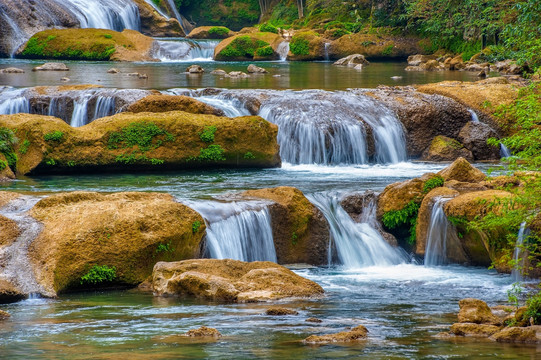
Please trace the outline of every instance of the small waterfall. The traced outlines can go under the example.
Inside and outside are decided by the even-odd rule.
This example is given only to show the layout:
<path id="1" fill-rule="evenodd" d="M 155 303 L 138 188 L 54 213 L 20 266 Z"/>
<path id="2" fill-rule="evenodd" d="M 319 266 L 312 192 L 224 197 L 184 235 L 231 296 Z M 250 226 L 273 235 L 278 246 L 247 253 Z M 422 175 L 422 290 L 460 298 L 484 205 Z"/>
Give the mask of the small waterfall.
<path id="1" fill-rule="evenodd" d="M 41 231 L 42 225 L 26 213 L 40 200 L 40 198 L 25 196 L 21 196 L 13 200 L 6 206 L 0 209 L 0 214 L 16 222 L 20 230 L 20 234 L 15 242 L 0 248 L 0 278 L 5 280 L 12 284 L 22 292 L 26 294 L 32 294 L 39 293 L 47 296 L 49 295 L 37 281 L 35 275 L 32 265 L 28 256 L 28 248 Z"/>
<path id="2" fill-rule="evenodd" d="M 218 45 L 219 41 L 202 41 L 186 40 L 178 41 L 166 40 L 168 41 L 161 40 L 157 40 L 153 42 L 152 57 L 163 62 L 175 62 L 198 61 L 212 61 L 215 47 Z"/>
<path id="3" fill-rule="evenodd" d="M 170 19 L 170 16 L 163 11 L 160 7 L 155 4 L 153 0 L 146 0 L 144 1 L 148 4 L 157 12 L 163 17 L 167 19 Z"/>
<path id="4" fill-rule="evenodd" d="M 385 266 L 396 265 L 407 261 L 406 257 L 397 249 L 388 244 L 374 227 L 370 225 L 371 220 L 369 214 L 366 218 L 367 222 L 359 223 L 355 223 L 341 206 L 337 196 L 319 194 L 315 194 L 308 197 L 311 202 L 321 210 L 329 224 L 332 240 L 336 248 L 340 262 L 347 268 L 360 268 L 370 266 Z M 365 213 L 375 215 L 375 212 L 368 208 Z M 331 260 L 330 243 L 328 255 Z M 370 206 L 376 206 L 372 202 Z"/>
<path id="5" fill-rule="evenodd" d="M 28 100 L 24 95 L 24 89 L 19 89 L 15 90 L 9 89 L 0 92 L 0 115 L 6 115 L 20 113 L 30 113 L 30 104 Z"/>
<path id="6" fill-rule="evenodd" d="M 523 246 L 525 235 L 526 226 L 526 222 L 522 222 L 519 230 L 517 238 L 513 256 L 514 264 L 511 274 L 513 281 L 516 282 L 523 281 L 523 266 L 524 268 Z"/>
<path id="7" fill-rule="evenodd" d="M 195 202 L 187 204 L 202 215 L 207 225 L 206 244 L 208 252 L 211 258 L 222 259 L 226 258 L 245 261 L 277 261 L 273 238 L 270 214 L 267 203 L 255 202 L 232 202 L 226 203 L 213 201 Z"/>
<path id="8" fill-rule="evenodd" d="M 479 123 L 479 119 L 478 116 L 474 110 L 470 109 L 468 109 L 468 111 L 471 115 L 472 119 L 471 121 L 474 123 Z"/>
<path id="9" fill-rule="evenodd" d="M 66 0 L 60 1 L 56 0 L 71 10 L 75 15 L 79 21 L 81 28 L 92 28 L 109 29 L 117 31 L 121 31 L 125 29 L 140 30 L 141 28 L 139 10 L 136 4 L 130 0 Z"/>
<path id="10" fill-rule="evenodd" d="M 93 120 L 104 117 L 112 115 L 116 113 L 116 98 L 113 96 L 101 96 L 101 95 L 97 97 L 93 119 Z"/>
<path id="11" fill-rule="evenodd" d="M 86 125 L 88 122 L 88 103 L 90 99 L 90 95 L 86 95 L 79 99 L 74 100 L 74 106 L 70 124 L 73 127 L 80 127 Z"/>
<path id="12" fill-rule="evenodd" d="M 500 156 L 503 158 L 511 157 L 512 155 L 511 151 L 502 143 L 500 143 Z"/>
<path id="13" fill-rule="evenodd" d="M 424 262 L 425 266 L 431 266 L 444 265 L 448 263 L 447 256 L 447 243 L 449 222 L 443 208 L 446 202 L 451 198 L 437 197 L 433 206 L 430 218 L 430 224 L 428 230 Z"/>
<path id="14" fill-rule="evenodd" d="M 280 58 L 281 61 L 285 61 L 287 60 L 288 52 L 289 54 L 290 45 L 288 41 L 284 41 L 280 43 L 277 48 L 277 53 L 279 54 Z"/>
<path id="15" fill-rule="evenodd" d="M 227 117 L 247 116 L 251 115 L 245 108 L 236 104 L 234 100 L 229 100 L 221 99 L 213 97 L 202 96 L 197 98 L 199 100 L 218 109 L 222 110 Z"/>
<path id="16" fill-rule="evenodd" d="M 329 48 L 331 43 L 329 42 L 325 42 L 324 45 L 324 60 L 326 61 L 330 61 L 329 52 Z"/>

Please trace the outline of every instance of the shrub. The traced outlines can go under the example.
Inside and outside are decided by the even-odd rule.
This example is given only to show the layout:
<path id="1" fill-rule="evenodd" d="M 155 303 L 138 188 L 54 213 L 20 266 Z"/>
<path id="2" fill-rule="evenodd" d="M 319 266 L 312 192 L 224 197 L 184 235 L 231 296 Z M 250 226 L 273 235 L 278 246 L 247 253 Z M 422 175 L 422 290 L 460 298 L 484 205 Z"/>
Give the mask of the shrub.
<path id="1" fill-rule="evenodd" d="M 204 132 L 199 133 L 200 138 L 203 142 L 210 143 L 214 142 L 214 140 L 215 136 L 214 136 L 217 129 L 215 126 L 208 126 L 202 131 Z"/>
<path id="2" fill-rule="evenodd" d="M 214 26 L 210 28 L 208 32 L 211 35 L 226 36 L 229 34 L 230 30 L 229 28 L 221 26 Z"/>
<path id="3" fill-rule="evenodd" d="M 4 155 L 6 159 L 8 165 L 13 169 L 15 169 L 18 158 L 14 151 L 13 147 L 15 146 L 18 141 L 14 133 L 11 129 L 0 127 L 0 153 Z"/>
<path id="4" fill-rule="evenodd" d="M 172 247 L 171 242 L 169 242 L 165 244 L 162 243 L 158 244 L 158 245 L 155 251 L 156 254 L 163 253 L 173 253 L 175 249 Z"/>
<path id="5" fill-rule="evenodd" d="M 255 156 L 250 152 L 246 152 L 244 155 L 244 159 L 255 159 Z"/>
<path id="6" fill-rule="evenodd" d="M 62 131 L 57 130 L 57 131 L 50 132 L 44 135 L 44 140 L 50 142 L 61 142 L 63 138 L 63 134 L 64 135 Z"/>
<path id="7" fill-rule="evenodd" d="M 413 200 L 412 199 L 402 210 L 394 210 L 387 212 L 383 214 L 382 221 L 385 227 L 389 229 L 395 229 L 402 226 L 408 226 L 410 235 L 409 239 L 409 243 L 411 244 L 415 243 L 416 235 L 416 229 L 418 212 L 421 205 Z"/>
<path id="8" fill-rule="evenodd" d="M 279 31 L 278 28 L 271 24 L 267 23 L 264 23 L 259 26 L 259 31 L 264 32 L 275 33 L 276 35 Z"/>
<path id="9" fill-rule="evenodd" d="M 437 175 L 438 176 L 433 177 L 426 181 L 423 187 L 423 192 L 426 193 L 430 192 L 433 189 L 438 187 L 442 187 L 444 184 L 444 180 L 441 176 Z"/>
<path id="10" fill-rule="evenodd" d="M 224 155 L 225 151 L 221 146 L 216 144 L 211 144 L 213 145 L 209 145 L 206 149 L 200 149 L 200 154 L 197 158 L 201 161 L 213 161 L 217 162 L 218 161 L 222 161 L 226 160 L 225 156 Z"/>
<path id="11" fill-rule="evenodd" d="M 247 35 L 243 35 L 236 38 L 220 52 L 220 56 L 228 58 L 243 57 L 253 57 L 258 49 L 265 47 L 270 46 L 270 44 L 262 40 L 255 39 Z"/>
<path id="12" fill-rule="evenodd" d="M 116 278 L 116 267 L 110 267 L 106 265 L 94 265 L 86 274 L 81 277 L 80 284 L 87 284 L 94 285 L 102 283 L 113 282 Z"/>
<path id="13" fill-rule="evenodd" d="M 257 49 L 256 51 L 256 55 L 262 57 L 267 57 L 272 56 L 274 55 L 274 51 L 272 47 L 270 45 L 268 46 L 262 47 Z"/>
<path id="14" fill-rule="evenodd" d="M 2 160 L 0 160 L 0 171 L 4 170 L 8 165 L 6 161 Z"/>
<path id="15" fill-rule="evenodd" d="M 309 41 L 306 37 L 308 35 L 300 33 L 302 34 L 294 35 L 290 43 L 290 50 L 292 54 L 297 55 L 309 55 L 310 52 Z"/>
<path id="16" fill-rule="evenodd" d="M 394 48 L 394 44 L 390 44 L 383 49 L 381 54 L 384 56 L 389 56 L 391 55 Z"/>
<path id="17" fill-rule="evenodd" d="M 526 302 L 527 309 L 525 313 L 525 317 L 528 319 L 533 319 L 533 323 L 536 325 L 541 325 L 541 292 L 537 292 L 536 294 L 529 297 Z"/>

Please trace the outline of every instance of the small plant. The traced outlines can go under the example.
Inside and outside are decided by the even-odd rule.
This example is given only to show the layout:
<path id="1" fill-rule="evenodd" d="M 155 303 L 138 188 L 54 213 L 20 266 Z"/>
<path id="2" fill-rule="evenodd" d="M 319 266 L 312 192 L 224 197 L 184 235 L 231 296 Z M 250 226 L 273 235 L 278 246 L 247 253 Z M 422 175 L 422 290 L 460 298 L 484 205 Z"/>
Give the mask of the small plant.
<path id="1" fill-rule="evenodd" d="M 25 139 L 19 148 L 19 153 L 24 154 L 22 155 L 26 154 L 29 148 L 31 143 L 30 142 L 28 139 Z"/>
<path id="2" fill-rule="evenodd" d="M 255 156 L 250 152 L 246 152 L 244 155 L 244 159 L 255 159 Z"/>
<path id="3" fill-rule="evenodd" d="M 155 251 L 156 254 L 165 253 L 172 253 L 174 252 L 174 248 L 172 247 L 171 242 L 169 242 L 165 244 L 162 243 L 158 244 L 158 245 Z"/>
<path id="4" fill-rule="evenodd" d="M 76 166 L 76 165 L 75 161 L 69 161 L 65 164 L 69 167 L 73 167 Z"/>
<path id="5" fill-rule="evenodd" d="M 536 294 L 529 296 L 526 302 L 527 309 L 524 316 L 528 319 L 533 319 L 533 325 L 541 325 L 541 292 L 538 291 Z"/>
<path id="6" fill-rule="evenodd" d="M 46 164 L 50 166 L 54 166 L 56 165 L 56 161 L 52 158 L 46 160 Z"/>
<path id="7" fill-rule="evenodd" d="M 444 180 L 441 176 L 437 175 L 438 176 L 433 177 L 426 181 L 423 187 L 423 192 L 426 193 L 430 192 L 433 189 L 438 187 L 442 187 L 444 184 Z"/>
<path id="8" fill-rule="evenodd" d="M 229 34 L 230 30 L 229 28 L 221 26 L 212 26 L 208 31 L 209 34 L 212 35 L 216 35 L 220 37 L 226 36 Z"/>
<path id="9" fill-rule="evenodd" d="M 44 140 L 50 142 L 61 142 L 63 138 L 64 133 L 62 131 L 56 130 L 57 131 L 50 132 L 44 135 Z"/>
<path id="10" fill-rule="evenodd" d="M 275 33 L 276 35 L 279 31 L 278 28 L 277 28 L 271 24 L 265 23 L 264 23 L 259 26 L 259 31 L 264 32 Z"/>
<path id="11" fill-rule="evenodd" d="M 192 224 L 192 233 L 194 234 L 198 232 L 201 226 L 201 222 L 199 221 L 194 221 Z"/>
<path id="12" fill-rule="evenodd" d="M 225 161 L 226 159 L 224 155 L 225 151 L 221 146 L 216 144 L 211 145 L 204 149 L 202 147 L 200 150 L 200 154 L 197 158 L 198 160 L 203 161 Z"/>
<path id="13" fill-rule="evenodd" d="M 149 160 L 152 165 L 159 165 L 164 164 L 164 160 L 155 158 L 150 158 Z"/>
<path id="14" fill-rule="evenodd" d="M 85 284 L 94 285 L 102 283 L 113 282 L 116 278 L 116 267 L 110 267 L 106 265 L 94 265 L 86 274 L 81 277 L 80 284 Z"/>
<path id="15" fill-rule="evenodd" d="M 294 36 L 291 41 L 290 44 L 290 50 L 292 54 L 297 55 L 309 55 L 310 51 L 309 45 L 309 41 L 303 37 L 301 36 Z"/>
<path id="16" fill-rule="evenodd" d="M 295 231 L 294 233 L 293 231 L 292 236 L 292 244 L 295 245 L 298 243 L 298 236 Z"/>
<path id="17" fill-rule="evenodd" d="M 104 34 L 103 37 L 107 39 L 112 39 L 113 36 L 110 34 Z"/>
<path id="18" fill-rule="evenodd" d="M 3 171 L 8 165 L 6 161 L 2 160 L 0 160 L 0 171 Z"/>
<path id="19" fill-rule="evenodd" d="M 382 221 L 385 227 L 389 229 L 393 229 L 397 228 L 401 226 L 408 226 L 410 235 L 409 239 L 409 243 L 411 244 L 415 243 L 416 238 L 416 234 L 417 218 L 420 204 L 412 200 L 401 210 L 395 210 L 389 211 L 383 214 Z"/>
<path id="20" fill-rule="evenodd" d="M 394 48 L 394 44 L 390 44 L 383 49 L 381 54 L 384 56 L 388 56 L 392 54 Z"/>
<path id="21" fill-rule="evenodd" d="M 152 122 L 140 121 L 131 123 L 125 127 L 119 132 L 112 132 L 109 134 L 108 145 L 108 149 L 116 149 L 120 147 L 127 148 L 137 146 L 140 151 L 146 151 L 160 147 L 163 141 L 156 138 L 163 136 L 164 140 L 170 142 L 175 140 L 174 136 Z"/>
<path id="22" fill-rule="evenodd" d="M 214 126 L 208 126 L 200 133 L 199 134 L 200 138 L 203 142 L 210 143 L 214 142 L 215 137 L 215 133 L 217 130 L 218 129 Z"/>
<path id="23" fill-rule="evenodd" d="M 522 292 L 523 288 L 521 283 L 520 282 L 516 282 L 512 284 L 512 288 L 508 290 L 507 289 L 508 302 L 513 305 L 516 309 L 518 309 L 520 305 L 520 299 Z"/>

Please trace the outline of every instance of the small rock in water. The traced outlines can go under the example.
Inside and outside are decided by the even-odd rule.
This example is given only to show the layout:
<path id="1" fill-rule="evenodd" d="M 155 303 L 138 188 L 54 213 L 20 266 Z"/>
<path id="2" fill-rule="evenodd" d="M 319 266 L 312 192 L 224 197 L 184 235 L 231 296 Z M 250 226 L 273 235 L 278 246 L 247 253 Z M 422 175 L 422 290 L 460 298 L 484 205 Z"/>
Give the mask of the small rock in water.
<path id="1" fill-rule="evenodd" d="M 341 343 L 349 342 L 358 341 L 366 339 L 368 331 L 364 326 L 361 325 L 354 328 L 349 331 L 326 335 L 316 336 L 318 335 L 312 335 L 303 340 L 304 343 L 313 344 Z"/>
<path id="2" fill-rule="evenodd" d="M 318 323 L 322 323 L 322 320 L 317 318 L 312 317 L 305 320 L 307 322 Z"/>
<path id="3" fill-rule="evenodd" d="M 191 65 L 186 69 L 186 73 L 195 74 L 200 74 L 204 72 L 205 71 L 201 66 L 197 65 Z"/>
<path id="4" fill-rule="evenodd" d="M 333 65 L 349 66 L 353 66 L 358 64 L 367 65 L 370 63 L 367 61 L 363 55 L 359 54 L 353 54 L 343 58 L 342 58 L 335 62 Z"/>
<path id="5" fill-rule="evenodd" d="M 70 78 L 64 77 L 60 79 L 62 82 L 66 82 L 70 81 Z"/>
<path id="6" fill-rule="evenodd" d="M 8 68 L 0 69 L 0 73 L 7 73 L 14 74 L 25 73 L 25 71 L 21 69 L 12 67 L 10 67 Z"/>
<path id="7" fill-rule="evenodd" d="M 137 72 L 133 72 L 135 73 L 128 73 L 127 76 L 139 77 L 141 75 Z"/>
<path id="8" fill-rule="evenodd" d="M 275 77 L 281 77 L 281 75 L 279 74 L 276 74 L 271 76 Z"/>
<path id="9" fill-rule="evenodd" d="M 403 78 L 402 76 L 392 76 L 391 79 L 394 80 L 399 80 Z"/>
<path id="10" fill-rule="evenodd" d="M 220 332 L 216 329 L 203 326 L 199 327 L 201 328 L 190 330 L 184 334 L 184 336 L 191 337 L 211 337 L 218 338 L 222 336 Z"/>
<path id="11" fill-rule="evenodd" d="M 33 67 L 32 71 L 69 71 L 69 68 L 63 63 L 46 63 L 42 65 L 37 67 Z"/>
<path id="12" fill-rule="evenodd" d="M 276 307 L 278 308 L 270 308 L 266 310 L 265 314 L 271 316 L 277 316 L 294 315 L 298 315 L 298 312 L 294 310 L 280 307 Z"/>
<path id="13" fill-rule="evenodd" d="M 120 72 L 119 70 L 115 68 L 112 68 L 108 70 L 107 73 L 114 74 L 116 74 Z"/>
<path id="14" fill-rule="evenodd" d="M 209 74 L 218 75 L 224 76 L 228 74 L 227 73 L 225 70 L 219 69 L 215 69 L 217 70 L 214 70 Z"/>
<path id="15" fill-rule="evenodd" d="M 0 311 L 0 320 L 4 320 L 10 317 L 10 314 L 8 312 L 1 310 Z"/>
<path id="16" fill-rule="evenodd" d="M 148 79 L 148 75 L 146 74 L 139 74 L 139 79 Z"/>
<path id="17" fill-rule="evenodd" d="M 228 77 L 237 78 L 241 77 L 243 78 L 251 76 L 243 72 L 239 71 L 233 71 L 226 75 Z"/>
<path id="18" fill-rule="evenodd" d="M 261 67 L 259 67 L 253 64 L 250 64 L 247 68 L 247 72 L 250 73 L 267 73 L 267 70 Z"/>
<path id="19" fill-rule="evenodd" d="M 490 68 L 486 68 L 482 70 L 477 74 L 477 77 L 481 78 L 485 78 L 489 76 L 488 75 L 490 70 Z"/>

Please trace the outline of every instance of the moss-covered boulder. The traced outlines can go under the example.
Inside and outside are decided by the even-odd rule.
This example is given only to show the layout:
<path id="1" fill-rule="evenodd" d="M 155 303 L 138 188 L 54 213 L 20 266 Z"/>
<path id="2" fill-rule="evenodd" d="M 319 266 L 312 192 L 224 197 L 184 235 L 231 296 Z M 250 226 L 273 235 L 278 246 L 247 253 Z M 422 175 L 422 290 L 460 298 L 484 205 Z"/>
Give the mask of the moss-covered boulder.
<path id="1" fill-rule="evenodd" d="M 295 61 L 299 60 L 306 61 L 321 60 L 325 59 L 325 46 L 326 40 L 314 31 L 302 31 L 294 34 L 291 39 L 290 44 L 290 49 L 287 59 Z"/>
<path id="2" fill-rule="evenodd" d="M 160 296 L 190 296 L 210 300 L 229 302 L 250 302 L 274 300 L 287 298 L 312 297 L 322 295 L 325 291 L 316 283 L 302 277 L 284 267 L 271 262 L 246 262 L 235 260 L 198 259 L 173 262 L 160 262 L 155 265 L 153 272 L 153 284 L 154 294 Z"/>
<path id="3" fill-rule="evenodd" d="M 151 112 L 156 113 L 174 111 L 182 111 L 195 114 L 207 114 L 219 116 L 224 116 L 223 111 L 190 97 L 186 96 L 168 95 L 161 94 L 159 95 L 150 95 L 139 100 L 129 106 L 125 111 L 134 113 L 147 112 Z"/>
<path id="4" fill-rule="evenodd" d="M 219 43 L 214 52 L 214 59 L 220 61 L 238 61 L 261 60 L 276 60 L 280 58 L 276 50 L 279 44 L 283 41 L 282 37 L 276 34 L 267 32 L 251 32 L 244 34 L 239 34 L 228 38 Z"/>
<path id="5" fill-rule="evenodd" d="M 60 173 L 90 171 L 132 171 L 138 169 L 153 170 L 222 167 L 275 167 L 280 165 L 279 150 L 276 138 L 278 127 L 257 116 L 229 118 L 175 111 L 163 113 L 123 113 L 96 120 L 82 127 L 73 128 L 60 119 L 45 116 L 22 114 L 0 116 L 0 127 L 5 127 L 15 130 L 19 140 L 16 151 L 18 156 L 16 168 L 18 174 Z"/>
<path id="6" fill-rule="evenodd" d="M 90 60 L 117 61 L 153 61 L 150 52 L 152 47 L 153 39 L 133 30 L 125 30 L 121 32 L 103 29 L 52 29 L 39 32 L 30 38 L 24 46 L 17 52 L 16 56 L 21 58 L 36 59 Z"/>
<path id="7" fill-rule="evenodd" d="M 420 39 L 415 37 L 383 35 L 354 33 L 356 34 L 347 34 L 332 42 L 329 48 L 329 55 L 331 59 L 339 59 L 352 54 L 362 54 L 369 59 L 373 58 L 406 58 L 411 55 L 416 54 L 422 54 L 424 51 L 420 43 Z"/>
<path id="8" fill-rule="evenodd" d="M 120 285 L 134 286 L 142 282 L 151 275 L 154 263 L 165 260 L 171 261 L 197 257 L 199 253 L 200 243 L 205 231 L 204 222 L 200 215 L 188 207 L 177 202 L 171 195 L 152 193 L 125 193 L 103 194 L 88 192 L 75 192 L 54 195 L 39 201 L 31 211 L 30 215 L 43 224 L 43 229 L 30 246 L 28 253 L 34 266 L 38 282 L 48 291 L 54 294 L 72 289 L 82 289 Z M 194 223 L 200 224 L 195 232 Z"/>
<path id="9" fill-rule="evenodd" d="M 453 180 L 461 181 L 462 182 L 477 183 L 485 180 L 486 176 L 483 172 L 471 165 L 466 159 L 462 158 L 458 158 L 449 166 L 437 173 L 446 181 Z"/>
<path id="10" fill-rule="evenodd" d="M 501 330 L 501 327 L 493 325 L 482 324 L 470 323 L 456 323 L 451 326 L 450 333 L 457 336 L 461 336 L 479 338 L 487 338 Z"/>
<path id="11" fill-rule="evenodd" d="M 459 301 L 459 306 L 458 321 L 461 323 L 469 323 L 482 324 L 495 325 L 497 326 L 502 324 L 501 319 L 494 315 L 491 310 L 485 302 L 481 300 L 472 298 L 466 298 Z"/>
<path id="12" fill-rule="evenodd" d="M 538 326 L 518 327 L 507 327 L 496 333 L 490 337 L 490 339 L 497 342 L 508 343 L 520 343 L 541 344 L 541 326 L 537 325 Z"/>
<path id="13" fill-rule="evenodd" d="M 187 36 L 187 38 L 196 39 L 225 39 L 236 34 L 226 27 L 222 26 L 201 26 L 193 29 Z"/>
<path id="14" fill-rule="evenodd" d="M 327 263 L 327 252 L 329 241 L 329 230 L 328 225 L 323 215 L 304 195 L 300 190 L 292 187 L 278 187 L 265 189 L 251 190 L 242 193 L 247 197 L 271 200 L 276 204 L 270 206 L 273 234 L 278 263 L 284 264 L 299 263 L 306 263 L 316 265 L 322 265 Z"/>
<path id="15" fill-rule="evenodd" d="M 422 156 L 422 160 L 429 161 L 452 161 L 458 158 L 458 157 L 462 157 L 469 161 L 473 161 L 473 156 L 471 152 L 467 149 L 458 141 L 454 139 L 444 136 L 440 135 L 435 137 L 432 141 L 431 145 L 425 151 Z"/>

